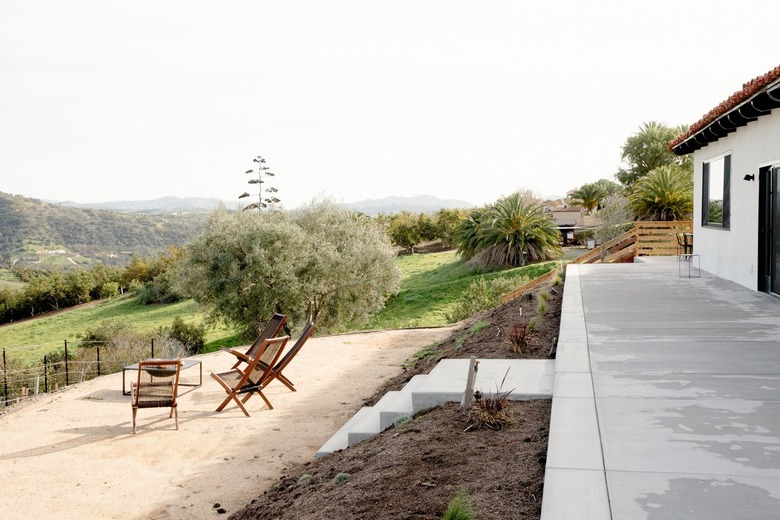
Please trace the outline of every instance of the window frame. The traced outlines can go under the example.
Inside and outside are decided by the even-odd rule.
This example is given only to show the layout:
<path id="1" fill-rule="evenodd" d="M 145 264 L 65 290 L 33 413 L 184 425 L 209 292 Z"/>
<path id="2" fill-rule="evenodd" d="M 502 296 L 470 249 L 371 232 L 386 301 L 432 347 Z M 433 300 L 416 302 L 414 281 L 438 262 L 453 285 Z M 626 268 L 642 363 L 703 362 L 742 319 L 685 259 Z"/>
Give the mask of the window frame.
<path id="1" fill-rule="evenodd" d="M 702 163 L 702 181 L 701 222 L 703 227 L 707 227 L 713 229 L 719 229 L 730 230 L 730 205 L 731 163 L 731 152 L 711 158 Z M 723 209 L 722 222 L 709 222 L 710 180 L 710 164 L 723 159 L 724 164 L 723 169 L 723 201 L 722 205 Z"/>

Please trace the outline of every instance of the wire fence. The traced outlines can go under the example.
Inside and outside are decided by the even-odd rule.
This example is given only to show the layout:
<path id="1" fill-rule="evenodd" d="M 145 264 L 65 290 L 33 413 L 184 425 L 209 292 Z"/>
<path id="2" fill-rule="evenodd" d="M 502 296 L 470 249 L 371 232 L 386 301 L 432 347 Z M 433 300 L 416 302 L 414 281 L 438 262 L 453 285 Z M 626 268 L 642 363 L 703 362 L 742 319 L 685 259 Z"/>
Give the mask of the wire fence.
<path id="1" fill-rule="evenodd" d="M 155 358 L 155 342 L 152 338 L 149 343 L 121 347 L 109 346 L 104 342 L 69 342 L 65 339 L 62 351 L 46 354 L 40 363 L 29 364 L 24 362 L 21 358 L 17 359 L 9 357 L 4 348 L 2 352 L 2 386 L 0 390 L 0 409 L 41 393 L 49 393 L 70 385 L 120 371 L 125 367 L 147 357 Z"/>

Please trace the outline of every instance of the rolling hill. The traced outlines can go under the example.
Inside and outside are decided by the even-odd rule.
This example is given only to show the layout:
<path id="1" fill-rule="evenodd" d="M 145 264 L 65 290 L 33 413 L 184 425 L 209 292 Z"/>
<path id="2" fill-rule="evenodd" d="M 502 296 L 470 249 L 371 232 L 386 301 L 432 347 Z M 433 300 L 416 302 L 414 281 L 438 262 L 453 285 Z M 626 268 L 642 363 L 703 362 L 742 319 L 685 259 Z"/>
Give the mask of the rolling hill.
<path id="1" fill-rule="evenodd" d="M 17 262 L 70 265 L 97 260 L 112 264 L 123 263 L 129 259 L 132 253 L 151 254 L 164 250 L 168 245 L 179 246 L 186 244 L 202 229 L 207 217 L 206 213 L 163 215 L 149 215 L 92 209 L 74 208 L 0 192 L 0 263 L 7 265 Z"/>

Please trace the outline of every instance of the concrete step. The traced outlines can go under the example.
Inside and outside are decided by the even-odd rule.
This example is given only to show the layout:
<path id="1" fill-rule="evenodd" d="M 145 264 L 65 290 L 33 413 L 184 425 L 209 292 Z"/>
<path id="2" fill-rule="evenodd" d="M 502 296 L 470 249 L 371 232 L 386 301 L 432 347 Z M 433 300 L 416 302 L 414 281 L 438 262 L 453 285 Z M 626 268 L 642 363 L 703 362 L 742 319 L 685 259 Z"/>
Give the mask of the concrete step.
<path id="1" fill-rule="evenodd" d="M 365 417 L 371 413 L 372 407 L 363 407 L 344 424 L 316 453 L 316 458 L 319 458 L 323 456 L 348 447 L 348 435 L 354 425 L 362 421 Z"/>
<path id="2" fill-rule="evenodd" d="M 340 449 L 344 449 L 385 430 L 401 417 L 411 416 L 420 411 L 449 402 L 461 402 L 465 390 L 469 359 L 447 359 L 439 362 L 430 374 L 414 376 L 400 391 L 389 392 L 372 407 L 365 407 L 360 410 L 322 446 L 316 454 L 317 458 Z M 550 398 L 553 392 L 555 369 L 555 360 L 482 360 L 479 365 L 474 389 L 484 393 L 510 391 L 510 400 L 521 400 Z"/>

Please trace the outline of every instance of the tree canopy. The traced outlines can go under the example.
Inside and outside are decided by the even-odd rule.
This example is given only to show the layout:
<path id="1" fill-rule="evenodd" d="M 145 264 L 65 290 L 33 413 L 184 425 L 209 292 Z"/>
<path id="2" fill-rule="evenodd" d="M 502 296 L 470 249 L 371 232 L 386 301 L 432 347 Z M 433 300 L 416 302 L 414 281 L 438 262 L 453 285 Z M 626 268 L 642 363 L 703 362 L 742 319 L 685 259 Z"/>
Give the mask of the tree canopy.
<path id="1" fill-rule="evenodd" d="M 681 168 L 670 165 L 666 165 L 657 168 L 637 181 L 629 196 L 630 207 L 642 218 L 666 221 L 690 219 L 693 208 L 693 177 L 692 173 Z"/>
<path id="2" fill-rule="evenodd" d="M 399 276 L 394 260 L 395 256 L 387 237 L 371 219 L 340 208 L 329 202 L 317 202 L 293 212 L 279 210 L 230 213 L 221 210 L 212 214 L 206 230 L 189 248 L 179 273 L 180 282 L 196 300 L 209 308 L 212 318 L 225 320 L 239 327 L 249 336 L 256 334 L 258 328 L 274 312 L 282 312 L 290 316 L 291 321 L 311 317 L 323 328 L 347 321 L 363 321 L 370 314 L 382 308 L 387 297 L 397 291 Z"/>
<path id="3" fill-rule="evenodd" d="M 607 196 L 607 191 L 602 186 L 597 183 L 590 183 L 582 186 L 571 195 L 571 204 L 583 207 L 587 212 L 589 214 L 598 207 L 602 199 Z"/>
<path id="4" fill-rule="evenodd" d="M 622 159 L 627 166 L 617 172 L 616 177 L 623 186 L 630 188 L 641 178 L 660 166 L 671 166 L 692 172 L 692 156 L 678 157 L 669 150 L 668 142 L 688 130 L 686 125 L 673 128 L 657 121 L 650 121 L 642 125 L 637 133 L 628 138 L 622 148 Z"/>
<path id="5" fill-rule="evenodd" d="M 490 267 L 509 266 L 522 266 L 529 262 L 544 260 L 560 256 L 560 234 L 551 216 L 545 213 L 539 203 L 529 199 L 518 192 L 500 199 L 491 206 L 472 211 L 468 218 L 461 223 L 456 234 L 458 250 L 464 260 L 472 259 L 479 264 Z"/>

